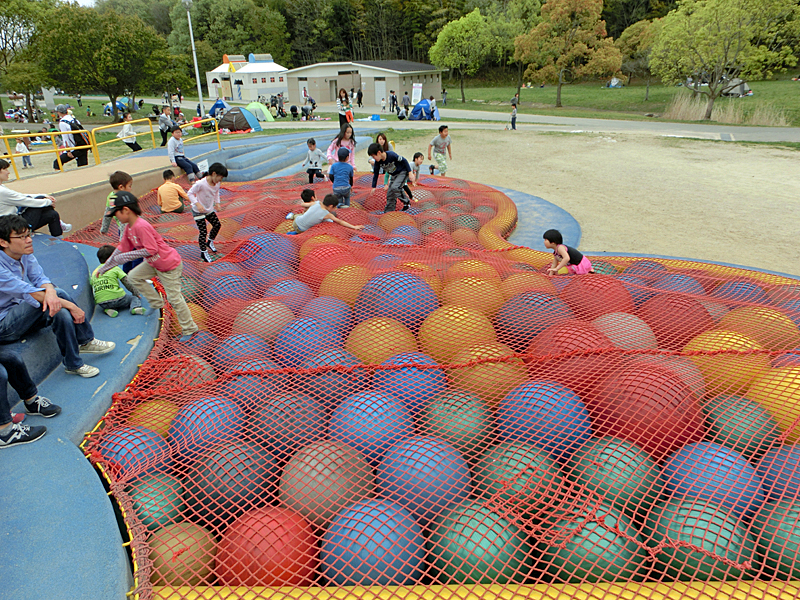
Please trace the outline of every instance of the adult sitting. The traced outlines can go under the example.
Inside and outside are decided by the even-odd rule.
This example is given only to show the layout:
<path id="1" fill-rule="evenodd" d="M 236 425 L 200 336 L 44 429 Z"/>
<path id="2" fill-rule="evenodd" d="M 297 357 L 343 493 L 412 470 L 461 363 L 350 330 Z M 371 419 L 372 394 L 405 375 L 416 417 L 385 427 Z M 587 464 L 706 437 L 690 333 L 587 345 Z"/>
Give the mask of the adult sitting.
<path id="1" fill-rule="evenodd" d="M 47 224 L 51 236 L 57 237 L 71 230 L 72 226 L 60 220 L 59 214 L 53 207 L 55 203 L 55 197 L 42 194 L 25 194 L 9 189 L 4 185 L 10 178 L 9 168 L 11 164 L 0 158 L 0 216 L 18 214 L 23 217 L 33 232 Z"/>
<path id="2" fill-rule="evenodd" d="M 52 326 L 67 373 L 88 377 L 99 375 L 99 369 L 84 363 L 79 354 L 106 354 L 114 349 L 115 343 L 95 339 L 93 330 L 84 312 L 65 291 L 55 287 L 45 275 L 33 253 L 32 233 L 25 219 L 19 215 L 0 216 L 0 310 L 0 344 L 15 342 L 29 333 Z"/>
<path id="3" fill-rule="evenodd" d="M 62 133 L 62 138 L 65 151 L 59 157 L 62 166 L 74 159 L 79 167 L 88 165 L 88 147 L 78 149 L 76 147 L 89 145 L 89 139 L 82 125 L 73 115 L 69 114 L 69 108 L 63 104 L 59 104 L 56 108 L 59 129 Z M 52 165 L 55 170 L 60 170 L 57 158 Z"/>

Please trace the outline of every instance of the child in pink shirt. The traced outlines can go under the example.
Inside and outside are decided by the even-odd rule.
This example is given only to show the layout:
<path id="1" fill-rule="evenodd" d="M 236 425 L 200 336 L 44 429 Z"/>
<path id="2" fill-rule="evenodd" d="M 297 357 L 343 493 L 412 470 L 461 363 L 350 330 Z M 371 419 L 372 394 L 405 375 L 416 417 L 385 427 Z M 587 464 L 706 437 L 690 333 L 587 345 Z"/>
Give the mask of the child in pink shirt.
<path id="1" fill-rule="evenodd" d="M 101 275 L 115 266 L 140 258 L 145 260 L 127 274 L 128 281 L 145 297 L 152 309 L 162 309 L 164 304 L 163 298 L 147 280 L 157 276 L 165 290 L 167 298 L 175 312 L 182 330 L 181 341 L 187 341 L 198 329 L 181 291 L 182 260 L 177 251 L 168 245 L 164 240 L 146 220 L 140 217 L 142 212 L 135 195 L 130 192 L 122 191 L 116 193 L 114 203 L 107 211 L 107 216 L 116 216 L 124 227 L 118 247 L 105 263 L 97 271 Z"/>
<path id="2" fill-rule="evenodd" d="M 215 211 L 220 205 L 219 193 L 221 182 L 228 174 L 227 168 L 220 163 L 214 163 L 210 166 L 206 176 L 196 181 L 187 193 L 189 198 L 194 219 L 199 231 L 199 237 L 198 241 L 203 262 L 213 262 L 208 251 L 217 252 L 214 241 L 221 228 L 221 224 Z M 212 225 L 211 231 L 207 233 L 206 220 Z"/>

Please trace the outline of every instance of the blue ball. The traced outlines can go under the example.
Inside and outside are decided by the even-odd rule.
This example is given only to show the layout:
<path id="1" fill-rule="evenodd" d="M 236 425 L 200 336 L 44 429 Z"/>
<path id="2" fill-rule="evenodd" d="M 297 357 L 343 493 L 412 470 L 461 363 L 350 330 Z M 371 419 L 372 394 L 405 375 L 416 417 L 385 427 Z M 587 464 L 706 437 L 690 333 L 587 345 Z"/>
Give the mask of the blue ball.
<path id="1" fill-rule="evenodd" d="M 218 277 L 208 284 L 204 292 L 204 304 L 207 308 L 211 308 L 216 304 L 225 299 L 234 298 L 246 300 L 254 299 L 257 296 L 256 291 L 249 279 L 243 276 L 230 274 Z"/>
<path id="2" fill-rule="evenodd" d="M 786 445 L 768 451 L 759 462 L 756 468 L 758 475 L 763 479 L 764 489 L 769 496 L 770 500 L 778 501 L 783 500 L 797 500 L 800 495 L 800 448 L 796 445 Z"/>
<path id="3" fill-rule="evenodd" d="M 234 251 L 233 256 L 241 262 L 243 266 L 249 269 L 255 269 L 271 261 L 297 262 L 297 249 L 289 238 L 279 234 L 269 232 L 254 236 L 247 240 Z"/>
<path id="4" fill-rule="evenodd" d="M 218 337 L 206 330 L 200 330 L 191 336 L 190 341 L 178 343 L 175 350 L 180 354 L 193 354 L 205 356 L 209 354 L 212 349 L 219 343 Z"/>
<path id="5" fill-rule="evenodd" d="M 275 300 L 284 304 L 296 314 L 314 297 L 314 293 L 308 285 L 296 279 L 285 279 L 268 287 L 264 293 L 264 298 Z"/>
<path id="6" fill-rule="evenodd" d="M 402 262 L 402 257 L 394 254 L 382 254 L 372 258 L 366 263 L 366 267 L 371 270 L 376 271 L 386 270 L 394 268 Z"/>
<path id="7" fill-rule="evenodd" d="M 500 402 L 497 412 L 498 429 L 503 441 L 519 441 L 537 446 L 560 460 L 565 460 L 578 448 L 589 440 L 592 435 L 591 423 L 588 411 L 579 397 L 567 388 L 556 383 L 545 381 L 533 381 L 522 385 L 512 391 Z"/>
<path id="8" fill-rule="evenodd" d="M 254 236 L 262 234 L 267 233 L 263 228 L 255 226 L 249 226 L 247 227 L 242 227 L 236 232 L 235 237 L 242 239 L 250 238 Z"/>
<path id="9" fill-rule="evenodd" d="M 326 296 L 320 296 L 307 303 L 300 311 L 298 315 L 299 318 L 313 318 L 320 322 L 328 325 L 341 334 L 346 335 L 352 326 L 352 310 L 346 302 L 337 298 Z"/>
<path id="10" fill-rule="evenodd" d="M 336 331 L 327 324 L 310 318 L 294 320 L 286 325 L 278 335 L 274 343 L 273 350 L 274 359 L 285 368 L 298 367 L 315 355 L 324 350 L 342 346 L 342 338 L 340 333 Z"/>
<path id="11" fill-rule="evenodd" d="M 194 242 L 189 244 L 182 244 L 175 247 L 178 253 L 184 262 L 189 261 L 193 261 L 197 262 L 202 260 L 201 252 L 198 245 Z"/>
<path id="12" fill-rule="evenodd" d="M 328 370 L 323 372 L 303 375 L 301 379 L 304 390 L 320 400 L 327 409 L 331 409 L 346 398 L 369 387 L 370 375 L 366 369 L 356 368 L 348 371 L 340 370 Z M 302 369 L 316 369 L 322 367 L 357 367 L 362 364 L 355 356 L 343 349 L 332 349 L 323 351 L 312 357 L 302 365 Z"/>
<path id="13" fill-rule="evenodd" d="M 226 261 L 219 261 L 208 265 L 202 273 L 200 277 L 201 282 L 206 286 L 210 286 L 223 275 L 237 275 L 241 277 L 246 277 L 246 273 L 238 263 L 233 263 Z"/>
<path id="14" fill-rule="evenodd" d="M 618 281 L 622 282 L 624 286 L 631 295 L 636 307 L 640 306 L 655 295 L 649 288 L 645 280 L 636 276 L 622 275 L 617 277 Z"/>
<path id="15" fill-rule="evenodd" d="M 376 370 L 374 376 L 374 389 L 379 392 L 394 397 L 403 401 L 411 413 L 415 417 L 431 400 L 447 389 L 447 376 L 442 368 L 421 368 L 415 365 L 437 367 L 437 362 L 426 354 L 415 352 L 407 352 L 391 357 L 383 363 L 384 366 L 397 365 L 410 365 L 401 369 L 387 370 Z"/>
<path id="16" fill-rule="evenodd" d="M 754 283 L 747 281 L 730 281 L 721 285 L 713 290 L 710 295 L 715 298 L 721 300 L 729 300 L 739 302 L 747 302 L 763 304 L 769 303 L 770 299 L 764 289 Z"/>
<path id="17" fill-rule="evenodd" d="M 737 517 L 750 516 L 764 504 L 766 498 L 762 488 L 762 481 L 755 470 L 743 456 L 737 452 L 712 442 L 698 442 L 687 445 L 670 455 L 663 466 L 661 475 L 669 492 L 676 496 L 715 502 L 732 511 Z"/>
<path id="18" fill-rule="evenodd" d="M 118 477 L 132 478 L 166 465 L 171 460 L 170 446 L 162 436 L 144 427 L 127 427 L 102 436 L 98 449 L 102 457 L 115 468 L 119 469 Z"/>
<path id="19" fill-rule="evenodd" d="M 521 352 L 527 351 L 534 337 L 553 324 L 572 317 L 572 312 L 562 300 L 550 294 L 538 292 L 525 292 L 512 297 L 505 302 L 495 317 L 495 327 L 499 340 L 516 351 Z M 556 280 L 566 280 L 567 278 L 552 278 Z"/>
<path id="20" fill-rule="evenodd" d="M 248 334 L 237 334 L 228 337 L 218 346 L 211 357 L 211 361 L 214 367 L 223 370 L 227 368 L 232 364 L 246 358 L 261 359 L 269 357 L 270 349 L 269 343 L 261 337 Z"/>
<path id="21" fill-rule="evenodd" d="M 404 508 L 383 500 L 367 500 L 356 504 L 346 509 L 335 518 L 324 535 L 321 553 L 321 571 L 329 581 L 338 585 L 407 585 L 417 583 L 423 574 L 425 554 L 425 540 L 419 526 Z"/>
<path id="22" fill-rule="evenodd" d="M 663 276 L 667 272 L 667 268 L 662 264 L 655 261 L 647 260 L 640 260 L 632 262 L 623 272 L 627 275 L 638 276 L 642 276 L 650 278 Z"/>
<path id="23" fill-rule="evenodd" d="M 264 264 L 251 274 L 251 279 L 252 283 L 261 288 L 266 288 L 285 279 L 292 279 L 296 276 L 295 271 L 289 263 L 278 261 L 271 261 Z"/>
<path id="24" fill-rule="evenodd" d="M 771 366 L 776 368 L 787 367 L 795 367 L 800 366 L 800 348 L 795 348 L 795 349 L 775 357 L 771 360 Z"/>
<path id="25" fill-rule="evenodd" d="M 244 410 L 249 410 L 259 405 L 267 398 L 277 393 L 282 387 L 279 382 L 285 375 L 238 375 L 232 377 L 219 386 L 219 395 L 232 399 Z M 228 371 L 266 371 L 281 368 L 268 358 L 260 360 L 248 360 L 236 362 L 228 367 Z"/>
<path id="26" fill-rule="evenodd" d="M 359 235 L 367 236 L 381 240 L 385 239 L 386 233 L 380 226 L 374 225 L 369 224 L 364 226 Z"/>
<path id="27" fill-rule="evenodd" d="M 249 431 L 253 440 L 266 448 L 280 460 L 285 461 L 298 449 L 323 438 L 327 430 L 325 411 L 320 402 L 304 394 L 283 394 L 264 398 L 249 420 Z"/>
<path id="28" fill-rule="evenodd" d="M 431 286 L 418 276 L 409 273 L 397 272 L 386 272 L 373 277 L 361 290 L 354 306 L 354 319 L 357 324 L 372 318 L 382 316 L 396 319 L 415 332 L 427 316 L 439 307 L 438 297 Z"/>
<path id="29" fill-rule="evenodd" d="M 780 304 L 779 308 L 800 328 L 800 299 L 794 299 Z"/>
<path id="30" fill-rule="evenodd" d="M 418 228 L 408 225 L 403 225 L 397 227 L 390 232 L 390 236 L 402 236 L 407 238 L 417 245 L 422 243 L 423 239 L 423 234 Z"/>
<path id="31" fill-rule="evenodd" d="M 449 507 L 467 499 L 471 492 L 471 484 L 469 468 L 459 452 L 449 444 L 436 438 L 428 437 L 413 437 L 402 440 L 387 450 L 377 470 L 377 477 L 382 497 L 394 502 L 408 510 L 420 524 L 424 525 L 443 513 Z"/>
<path id="32" fill-rule="evenodd" d="M 209 397 L 196 400 L 181 408 L 170 424 L 168 432 L 168 440 L 175 455 L 186 461 L 192 460 L 212 446 L 226 443 L 237 437 L 241 431 L 243 422 L 241 410 L 234 401 L 227 398 Z"/>
<path id="33" fill-rule="evenodd" d="M 385 239 L 381 243 L 381 245 L 390 246 L 413 246 L 414 244 L 409 238 L 401 236 L 395 235 L 391 235 Z"/>
<path id="34" fill-rule="evenodd" d="M 652 288 L 660 291 L 684 293 L 696 295 L 705 295 L 705 290 L 701 284 L 695 279 L 689 276 L 676 273 L 672 273 L 660 279 L 651 285 Z"/>
<path id="35" fill-rule="evenodd" d="M 343 401 L 332 413 L 329 427 L 331 439 L 345 443 L 364 454 L 373 464 L 377 464 L 382 458 L 387 449 L 403 438 L 414 434 L 414 421 L 408 410 L 402 402 L 386 395 L 369 391 L 356 394 Z"/>

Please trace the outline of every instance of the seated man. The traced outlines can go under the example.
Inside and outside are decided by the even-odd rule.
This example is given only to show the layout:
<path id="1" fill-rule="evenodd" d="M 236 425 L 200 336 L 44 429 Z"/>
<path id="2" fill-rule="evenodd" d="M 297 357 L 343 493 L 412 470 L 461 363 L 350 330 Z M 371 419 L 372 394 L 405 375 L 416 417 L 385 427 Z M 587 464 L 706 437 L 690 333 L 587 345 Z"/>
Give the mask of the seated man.
<path id="1" fill-rule="evenodd" d="M 104 354 L 114 350 L 115 343 L 97 340 L 83 310 L 62 290 L 55 287 L 44 274 L 33 253 L 32 234 L 26 220 L 18 215 L 0 216 L 0 310 L 0 344 L 14 342 L 31 332 L 52 326 L 67 373 L 94 378 L 100 370 L 84 363 L 80 356 L 81 353 Z"/>

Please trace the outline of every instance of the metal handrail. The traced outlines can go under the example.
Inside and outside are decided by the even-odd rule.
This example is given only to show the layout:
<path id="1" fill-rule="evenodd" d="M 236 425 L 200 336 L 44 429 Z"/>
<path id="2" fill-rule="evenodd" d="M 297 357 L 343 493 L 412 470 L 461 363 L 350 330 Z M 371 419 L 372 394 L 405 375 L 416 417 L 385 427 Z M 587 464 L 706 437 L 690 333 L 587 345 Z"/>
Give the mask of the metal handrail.
<path id="1" fill-rule="evenodd" d="M 19 174 L 15 161 L 15 157 L 26 155 L 30 156 L 55 153 L 59 170 L 63 172 L 63 165 L 60 157 L 62 152 L 67 152 L 71 150 L 92 149 L 94 154 L 96 151 L 92 143 L 93 139 L 90 130 L 80 130 L 86 132 L 90 140 L 90 145 L 73 146 L 68 148 L 59 148 L 56 143 L 55 138 L 62 135 L 75 133 L 73 131 L 67 132 L 58 131 L 46 132 L 39 132 L 23 134 L 16 133 L 0 135 L 0 139 L 5 143 L 7 154 L 10 160 L 16 179 L 20 179 Z M 16 153 L 12 148 L 8 140 L 23 137 L 42 137 L 47 135 L 51 138 L 53 145 L 53 149 L 40 150 L 23 153 Z"/>

